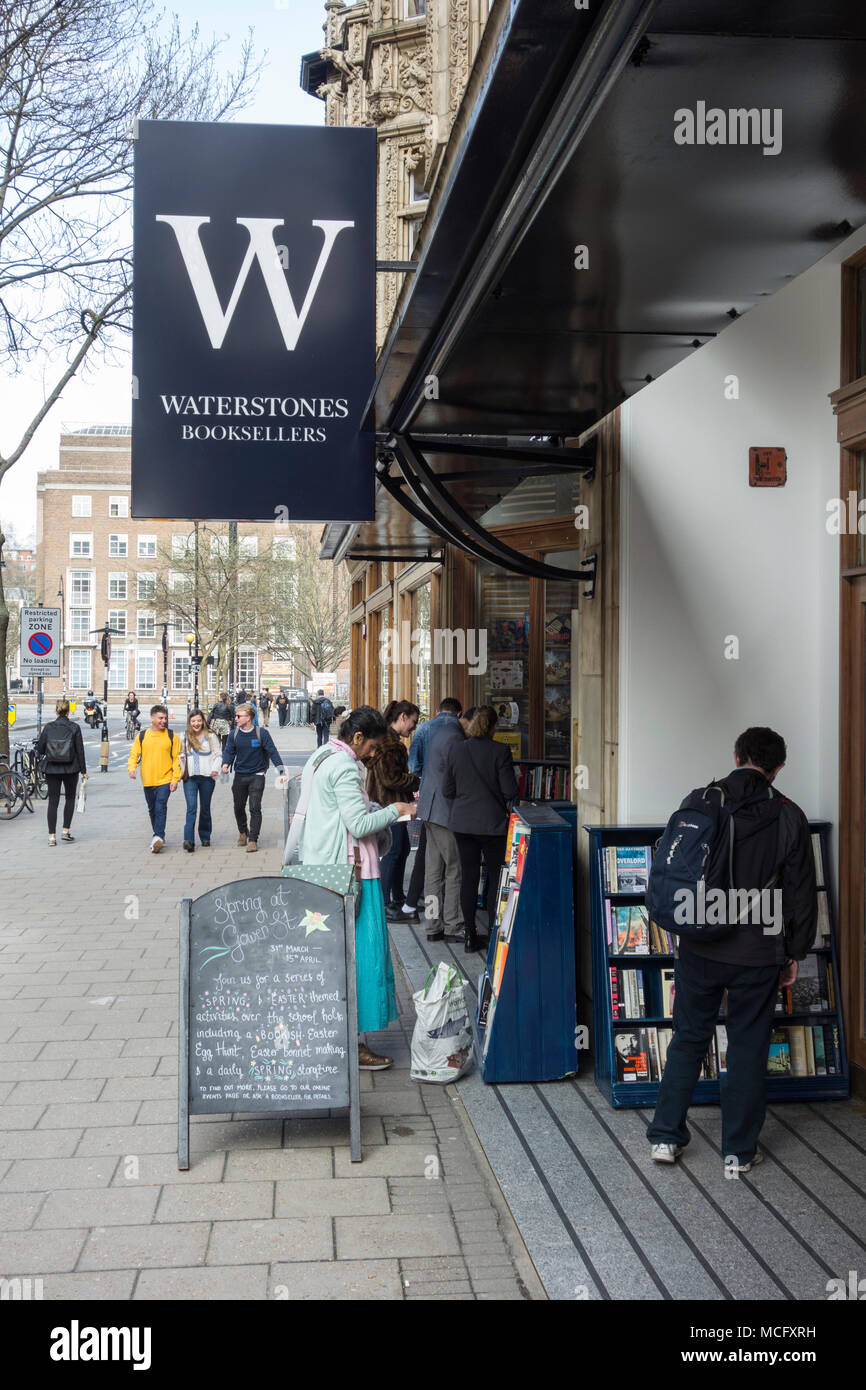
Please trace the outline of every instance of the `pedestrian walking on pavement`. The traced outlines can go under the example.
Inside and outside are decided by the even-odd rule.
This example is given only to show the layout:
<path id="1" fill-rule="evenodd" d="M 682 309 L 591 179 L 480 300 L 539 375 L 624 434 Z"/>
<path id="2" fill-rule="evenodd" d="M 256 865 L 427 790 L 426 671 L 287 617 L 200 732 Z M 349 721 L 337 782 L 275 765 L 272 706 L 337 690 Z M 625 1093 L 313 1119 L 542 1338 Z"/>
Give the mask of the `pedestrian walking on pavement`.
<path id="1" fill-rule="evenodd" d="M 198 812 L 198 831 L 201 847 L 210 847 L 212 831 L 211 802 L 222 762 L 222 750 L 219 736 L 207 729 L 204 714 L 200 709 L 194 709 L 189 715 L 182 748 L 183 786 L 186 805 L 183 845 L 185 851 L 194 853 L 196 816 Z"/>
<path id="2" fill-rule="evenodd" d="M 268 689 L 262 688 L 259 698 L 259 708 L 261 712 L 263 726 L 268 728 L 272 702 L 272 698 Z"/>
<path id="3" fill-rule="evenodd" d="M 504 860 L 510 803 L 520 795 L 510 748 L 492 738 L 498 721 L 495 709 L 488 704 L 475 708 L 472 719 L 463 721 L 467 737 L 464 742 L 454 741 L 449 745 L 442 785 L 443 795 L 451 801 L 450 827 L 456 839 L 461 868 L 461 908 L 464 924 L 464 944 L 467 952 L 485 948 L 490 938 L 476 935 L 475 917 L 482 858 L 488 870 L 486 904 L 489 930 L 493 931 L 500 870 Z"/>
<path id="4" fill-rule="evenodd" d="M 226 741 L 234 725 L 235 711 L 226 692 L 221 692 L 217 701 L 211 709 L 208 721 L 208 726 L 220 739 L 222 749 L 224 749 Z"/>
<path id="5" fill-rule="evenodd" d="M 464 937 L 464 923 L 461 905 L 461 868 L 456 839 L 450 825 L 452 803 L 446 796 L 442 786 L 448 755 L 453 744 L 462 744 L 466 737 L 459 719 L 462 706 L 454 697 L 447 697 L 441 703 L 436 718 L 423 726 L 416 737 L 423 734 L 421 782 L 418 803 L 418 818 L 426 823 L 426 855 L 424 888 L 427 940 Z"/>
<path id="6" fill-rule="evenodd" d="M 159 854 L 164 846 L 168 800 L 171 793 L 175 791 L 182 778 L 180 737 L 168 728 L 168 711 L 165 705 L 156 704 L 150 710 L 151 726 L 137 735 L 132 744 L 128 762 L 129 776 L 135 780 L 139 763 L 141 764 L 141 779 L 153 832 L 150 852 Z"/>
<path id="7" fill-rule="evenodd" d="M 754 891 L 759 903 L 771 898 L 772 884 L 780 907 L 769 922 L 744 921 L 738 904 L 733 923 L 706 924 L 707 939 L 685 934 L 682 921 L 674 978 L 673 1033 L 651 1123 L 646 1132 L 655 1162 L 673 1164 L 691 1140 L 686 1115 L 705 1055 L 715 1034 L 723 994 L 726 990 L 727 1066 L 720 1079 L 722 1151 L 727 1177 L 750 1172 L 764 1157 L 756 1145 L 765 1117 L 767 1064 L 778 991 L 793 984 L 814 940 L 818 909 L 816 877 L 809 822 L 801 809 L 771 786 L 787 760 L 783 737 L 766 727 L 751 727 L 738 737 L 734 747 L 735 769 L 725 778 L 689 793 L 679 810 L 702 808 L 690 817 L 678 815 L 676 833 L 680 842 L 705 805 L 726 808 L 725 843 L 733 826 L 732 857 L 730 861 L 730 889 Z M 672 882 L 679 871 L 676 839 L 667 854 L 656 855 L 649 892 L 660 903 L 664 902 L 667 864 Z"/>
<path id="8" fill-rule="evenodd" d="M 277 695 L 274 703 L 278 713 L 279 727 L 285 727 L 289 709 L 289 699 L 281 688 Z"/>
<path id="9" fill-rule="evenodd" d="M 249 853 L 257 852 L 262 820 L 262 800 L 269 761 L 281 769 L 279 781 L 281 786 L 287 781 L 283 761 L 268 730 L 257 727 L 255 723 L 255 707 L 247 702 L 238 706 L 235 717 L 236 726 L 230 734 L 223 752 L 222 771 L 227 774 L 234 766 L 232 789 L 235 817 L 239 833 L 237 843 Z M 247 818 L 247 802 L 249 802 L 249 824 Z"/>
<path id="10" fill-rule="evenodd" d="M 334 708 L 332 703 L 321 688 L 311 703 L 311 720 L 317 732 L 317 746 L 321 746 L 329 740 L 330 728 L 334 718 Z"/>
<path id="11" fill-rule="evenodd" d="M 48 786 L 48 802 L 47 813 L 49 845 L 56 846 L 56 825 L 61 788 L 65 794 L 62 829 L 62 839 L 69 843 L 75 839 L 70 833 L 79 773 L 86 782 L 87 774 L 83 738 L 80 725 L 69 718 L 70 709 L 69 700 L 62 698 L 56 702 L 56 719 L 45 725 L 36 741 L 35 749 L 38 756 L 45 758 L 45 775 Z"/>
<path id="12" fill-rule="evenodd" d="M 367 790 L 372 801 L 383 806 L 399 801 L 410 802 L 419 784 L 419 778 L 408 770 L 408 751 L 401 739 L 411 736 L 420 716 L 419 708 L 410 701 L 391 701 L 383 714 L 389 733 L 380 742 L 369 763 Z M 401 910 L 404 902 L 403 883 L 406 863 L 410 849 L 407 822 L 397 822 L 391 828 L 392 846 L 381 859 L 381 886 L 387 921 L 393 922 L 407 921 Z"/>
<path id="13" fill-rule="evenodd" d="M 360 1034 L 382 1030 L 398 1018 L 393 971 L 380 883 L 380 868 L 377 833 L 394 824 L 401 815 L 415 816 L 415 804 L 396 802 L 373 812 L 361 773 L 389 732 L 381 713 L 365 705 L 350 712 L 326 750 L 316 749 L 303 768 L 301 798 L 306 805 L 300 862 L 311 865 L 353 863 L 358 849 L 361 867 L 361 895 L 355 922 L 358 1027 Z M 373 1053 L 362 1038 L 359 1042 L 359 1068 L 366 1070 L 381 1070 L 391 1066 L 394 1059 Z"/>

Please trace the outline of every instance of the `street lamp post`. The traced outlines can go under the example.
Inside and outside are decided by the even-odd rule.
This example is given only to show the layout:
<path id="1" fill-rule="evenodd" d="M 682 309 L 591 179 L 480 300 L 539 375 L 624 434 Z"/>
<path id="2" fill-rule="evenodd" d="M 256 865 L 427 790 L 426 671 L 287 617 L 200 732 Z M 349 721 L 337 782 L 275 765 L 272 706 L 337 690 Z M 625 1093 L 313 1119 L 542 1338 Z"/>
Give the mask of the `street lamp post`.
<path id="1" fill-rule="evenodd" d="M 60 600 L 61 610 L 61 620 L 60 643 L 62 684 L 62 696 L 65 701 L 67 693 L 65 659 L 65 598 L 62 574 L 59 578 L 59 588 L 57 594 Z"/>
<path id="2" fill-rule="evenodd" d="M 197 682 L 197 672 L 195 666 L 195 661 L 192 650 L 192 645 L 196 640 L 194 634 L 188 634 L 185 639 L 189 645 L 190 657 L 190 694 L 188 697 L 188 710 L 196 707 L 195 690 L 194 682 Z"/>

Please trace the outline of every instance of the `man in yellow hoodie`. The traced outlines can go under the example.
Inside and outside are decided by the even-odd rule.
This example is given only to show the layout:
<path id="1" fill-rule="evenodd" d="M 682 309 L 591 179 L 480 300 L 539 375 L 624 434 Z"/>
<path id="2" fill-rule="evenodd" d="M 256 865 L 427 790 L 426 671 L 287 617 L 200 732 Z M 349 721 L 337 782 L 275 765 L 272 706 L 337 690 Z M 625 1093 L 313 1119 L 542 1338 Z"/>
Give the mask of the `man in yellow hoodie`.
<path id="1" fill-rule="evenodd" d="M 151 728 L 140 732 L 132 744 L 128 762 L 129 776 L 135 779 L 139 762 L 141 763 L 142 783 L 153 831 L 151 853 L 159 853 L 164 845 L 167 806 L 169 795 L 174 792 L 182 777 L 180 757 L 181 741 L 177 734 L 170 733 L 167 728 L 168 712 L 164 705 L 154 705 L 151 710 Z"/>

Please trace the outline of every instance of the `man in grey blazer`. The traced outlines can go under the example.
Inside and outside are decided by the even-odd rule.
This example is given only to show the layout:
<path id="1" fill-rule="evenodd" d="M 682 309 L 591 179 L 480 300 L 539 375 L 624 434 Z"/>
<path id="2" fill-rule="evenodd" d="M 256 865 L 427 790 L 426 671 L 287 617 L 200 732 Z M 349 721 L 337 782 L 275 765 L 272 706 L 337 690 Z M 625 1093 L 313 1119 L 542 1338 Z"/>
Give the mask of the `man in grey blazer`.
<path id="1" fill-rule="evenodd" d="M 460 938 L 465 933 L 460 903 L 461 883 L 460 858 L 454 834 L 450 828 L 451 808 L 452 804 L 442 791 L 449 751 L 455 742 L 463 743 L 465 736 L 459 718 L 461 704 L 450 696 L 441 702 L 437 718 L 430 723 L 440 725 L 431 735 L 425 749 L 424 764 L 418 803 L 417 819 L 426 823 L 425 903 L 426 935 L 428 940 L 442 939 L 446 935 Z"/>

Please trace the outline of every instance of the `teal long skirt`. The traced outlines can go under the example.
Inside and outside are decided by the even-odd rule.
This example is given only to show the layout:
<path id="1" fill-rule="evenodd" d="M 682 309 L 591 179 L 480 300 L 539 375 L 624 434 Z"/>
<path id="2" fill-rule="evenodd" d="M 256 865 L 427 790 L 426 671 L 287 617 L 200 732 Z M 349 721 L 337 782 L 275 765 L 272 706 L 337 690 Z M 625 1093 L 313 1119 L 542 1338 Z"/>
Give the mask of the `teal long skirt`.
<path id="1" fill-rule="evenodd" d="M 380 881 L 371 879 L 362 881 L 360 906 L 357 912 L 355 926 L 358 1011 L 358 1030 L 362 1033 L 382 1030 L 398 1019 L 393 968 Z"/>

